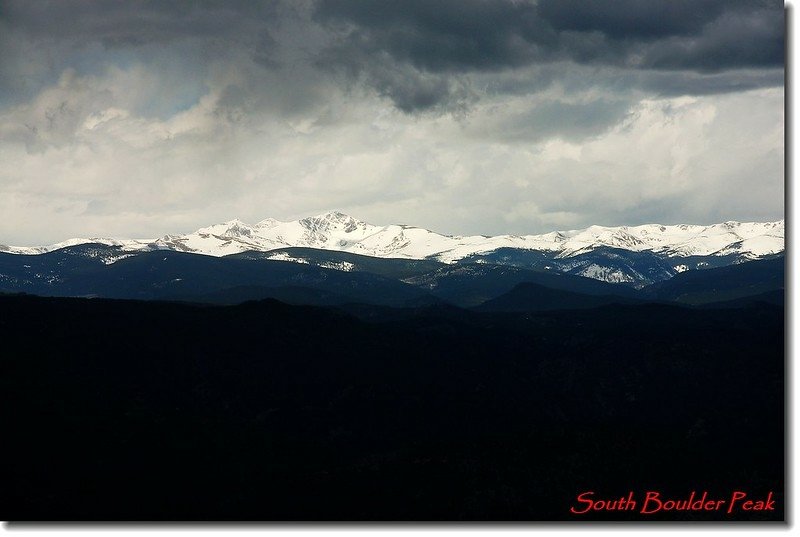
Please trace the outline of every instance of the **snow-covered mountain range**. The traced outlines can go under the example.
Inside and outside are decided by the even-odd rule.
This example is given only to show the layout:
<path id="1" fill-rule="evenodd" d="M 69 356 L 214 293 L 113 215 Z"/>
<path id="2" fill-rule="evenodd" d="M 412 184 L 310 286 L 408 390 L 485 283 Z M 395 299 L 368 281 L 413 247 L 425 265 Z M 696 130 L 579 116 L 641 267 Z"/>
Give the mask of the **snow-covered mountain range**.
<path id="1" fill-rule="evenodd" d="M 222 256 L 249 251 L 265 252 L 288 247 L 302 247 L 347 252 L 381 258 L 432 259 L 450 263 L 474 256 L 508 248 L 518 250 L 547 252 L 549 257 L 561 259 L 577 256 L 601 248 L 613 248 L 636 252 L 651 252 L 663 257 L 722 256 L 734 254 L 745 258 L 754 259 L 782 252 L 784 248 L 784 221 L 757 223 L 728 222 L 710 225 L 668 225 L 652 224 L 616 227 L 592 226 L 582 230 L 558 231 L 538 235 L 462 236 L 442 235 L 426 229 L 403 225 L 372 225 L 340 212 L 331 212 L 287 223 L 268 218 L 251 226 L 237 219 L 206 227 L 185 235 L 168 235 L 154 240 L 140 240 L 99 238 L 73 239 L 49 246 L 25 247 L 0 245 L 0 251 L 21 254 L 39 254 L 66 247 L 88 243 L 98 243 L 120 247 L 124 251 L 167 249 L 216 256 Z"/>

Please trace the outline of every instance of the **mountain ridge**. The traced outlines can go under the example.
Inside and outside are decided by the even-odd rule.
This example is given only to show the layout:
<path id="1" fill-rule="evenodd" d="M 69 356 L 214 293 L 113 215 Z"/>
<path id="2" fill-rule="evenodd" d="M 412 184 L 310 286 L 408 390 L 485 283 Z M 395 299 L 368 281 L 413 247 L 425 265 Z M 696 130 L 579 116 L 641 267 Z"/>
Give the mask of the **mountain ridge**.
<path id="1" fill-rule="evenodd" d="M 165 235 L 156 239 L 76 238 L 47 246 L 0 246 L 0 252 L 33 255 L 82 244 L 95 243 L 117 246 L 126 251 L 156 250 L 163 249 L 197 253 L 219 257 L 251 251 L 265 252 L 288 247 L 304 247 L 353 253 L 375 257 L 436 260 L 451 263 L 473 256 L 491 253 L 503 248 L 544 252 L 556 259 L 572 258 L 601 248 L 612 248 L 636 252 L 651 252 L 661 257 L 678 258 L 694 256 L 740 255 L 746 260 L 783 252 L 785 223 L 783 219 L 771 222 L 742 222 L 730 221 L 706 226 L 689 224 L 664 225 L 658 224 L 610 227 L 594 225 L 584 229 L 557 231 L 536 235 L 461 236 L 440 234 L 423 228 L 399 224 L 381 226 L 370 224 L 338 211 L 286 222 L 268 218 L 251 225 L 237 219 L 204 227 L 185 235 Z"/>

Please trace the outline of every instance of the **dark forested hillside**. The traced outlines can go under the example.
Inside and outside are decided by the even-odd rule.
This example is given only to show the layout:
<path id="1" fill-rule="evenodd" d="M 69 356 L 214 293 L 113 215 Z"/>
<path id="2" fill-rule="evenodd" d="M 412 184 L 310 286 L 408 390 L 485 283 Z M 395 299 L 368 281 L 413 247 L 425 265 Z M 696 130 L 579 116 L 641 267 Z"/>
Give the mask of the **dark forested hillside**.
<path id="1" fill-rule="evenodd" d="M 729 266 L 703 270 L 693 270 L 678 274 L 671 279 L 654 284 L 643 289 L 643 298 L 667 300 L 696 305 L 740 299 L 777 291 L 782 292 L 785 285 L 785 258 L 781 256 L 775 258 L 753 261 Z"/>
<path id="2" fill-rule="evenodd" d="M 783 519 L 783 472 L 783 310 L 772 306 L 701 310 L 659 305 L 614 305 L 585 310 L 531 313 L 481 313 L 442 307 L 416 308 L 392 319 L 320 308 L 291 306 L 271 300 L 224 307 L 146 302 L 0 296 L 0 401 L 3 442 L 0 514 L 4 520 L 167 519 L 215 520 L 568 520 L 577 494 L 590 489 L 611 496 L 656 489 L 679 497 L 697 489 L 724 496 L 739 488 L 755 495 L 776 494 L 778 508 L 773 512 L 671 513 L 647 519 Z M 641 520 L 641 514 L 597 513 L 593 518 Z"/>

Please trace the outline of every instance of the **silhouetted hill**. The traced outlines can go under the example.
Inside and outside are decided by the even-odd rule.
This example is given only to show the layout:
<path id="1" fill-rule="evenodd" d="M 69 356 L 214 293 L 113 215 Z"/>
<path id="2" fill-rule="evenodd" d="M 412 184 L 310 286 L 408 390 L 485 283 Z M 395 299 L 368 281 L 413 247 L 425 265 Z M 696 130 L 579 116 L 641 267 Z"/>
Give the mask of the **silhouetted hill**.
<path id="1" fill-rule="evenodd" d="M 346 304 L 352 301 L 348 297 L 320 289 L 295 286 L 277 287 L 253 286 L 236 286 L 238 287 L 227 288 L 204 294 L 187 297 L 187 301 L 224 305 L 235 305 L 250 301 L 258 301 L 268 299 L 273 299 L 284 303 L 297 305 L 329 306 Z"/>
<path id="2" fill-rule="evenodd" d="M 766 305 L 784 307 L 785 303 L 785 289 L 778 289 L 754 295 L 751 295 L 731 300 L 716 302 L 712 302 L 700 305 L 699 307 L 706 308 L 732 308 L 755 307 Z"/>
<path id="3" fill-rule="evenodd" d="M 521 283 L 509 292 L 488 301 L 475 308 L 479 311 L 499 311 L 516 312 L 581 309 L 592 308 L 610 304 L 635 304 L 641 302 L 636 299 L 613 295 L 590 295 L 555 289 L 532 283 Z"/>
<path id="4" fill-rule="evenodd" d="M 717 268 L 701 270 L 692 270 L 675 275 L 672 279 L 654 284 L 643 289 L 643 296 L 648 298 L 675 301 L 690 304 L 701 304 L 731 300 L 757 295 L 767 292 L 783 290 L 785 277 L 785 258 L 781 256 L 773 259 L 751 261 L 744 263 Z"/>

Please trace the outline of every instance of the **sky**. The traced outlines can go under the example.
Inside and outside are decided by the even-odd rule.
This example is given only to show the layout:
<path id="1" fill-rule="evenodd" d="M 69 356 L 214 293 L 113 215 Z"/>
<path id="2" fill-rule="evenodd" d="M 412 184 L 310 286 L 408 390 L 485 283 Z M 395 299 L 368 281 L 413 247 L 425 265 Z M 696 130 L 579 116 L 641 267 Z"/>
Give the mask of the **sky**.
<path id="1" fill-rule="evenodd" d="M 269 217 L 287 221 L 336 209 L 373 224 L 410 224 L 449 234 L 529 234 L 597 226 L 779 220 L 784 217 L 784 5 L 775 0 L 439 0 L 212 0 L 206 1 L 0 0 L 0 244 L 44 245 L 75 237 L 155 238 L 237 218 L 252 224 Z"/>

